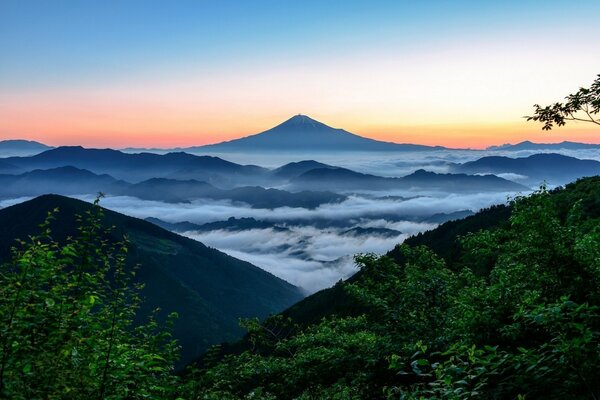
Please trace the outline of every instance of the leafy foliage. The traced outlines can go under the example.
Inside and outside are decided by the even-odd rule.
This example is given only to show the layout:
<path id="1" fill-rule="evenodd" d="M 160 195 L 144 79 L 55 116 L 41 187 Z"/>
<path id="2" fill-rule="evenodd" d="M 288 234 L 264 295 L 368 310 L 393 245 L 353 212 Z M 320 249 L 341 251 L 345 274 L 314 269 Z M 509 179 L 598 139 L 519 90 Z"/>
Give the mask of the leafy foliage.
<path id="1" fill-rule="evenodd" d="M 2 266 L 0 277 L 0 388 L 2 397 L 18 399 L 137 399 L 145 398 L 166 399 L 453 399 L 599 398 L 600 387 L 600 177 L 592 177 L 549 192 L 545 187 L 531 196 L 514 198 L 508 207 L 487 210 L 482 214 L 495 216 L 492 221 L 475 218 L 455 222 L 394 249 L 388 256 L 360 255 L 355 258 L 360 270 L 353 278 L 264 321 L 249 318 L 241 322 L 248 332 L 243 345 L 225 351 L 220 347 L 212 348 L 198 366 L 179 376 L 172 373 L 178 347 L 153 314 L 146 323 L 139 323 L 140 288 L 127 265 L 127 238 L 119 242 L 105 240 L 101 209 L 96 205 L 81 218 L 78 235 L 62 244 L 53 241 L 50 223 L 57 213 L 50 213 L 39 235 L 22 242 L 13 250 L 12 261 Z M 304 307 L 323 318 L 308 318 Z M 436 252 L 427 247 L 428 240 L 437 243 Z"/>
<path id="2" fill-rule="evenodd" d="M 344 292 L 362 311 L 360 315 L 334 312 L 317 322 L 301 325 L 287 320 L 289 329 L 282 329 L 283 318 L 249 323 L 248 340 L 261 345 L 248 347 L 240 353 L 227 355 L 191 375 L 187 385 L 197 390 L 187 392 L 187 397 L 201 399 L 225 398 L 294 399 L 412 399 L 597 398 L 600 394 L 600 217 L 597 206 L 600 196 L 600 177 L 580 180 L 564 189 L 549 191 L 543 188 L 532 196 L 515 198 L 509 205 L 510 217 L 505 223 L 494 223 L 484 229 L 461 236 L 450 263 L 424 246 L 400 245 L 393 252 L 394 258 L 365 255 L 356 257 L 361 272 L 352 281 L 337 284 L 333 293 Z M 269 330 L 278 326 L 283 335 L 270 335 Z"/>
<path id="3" fill-rule="evenodd" d="M 140 293 L 144 300 L 140 306 L 135 323 L 145 323 L 145 316 L 154 313 L 160 323 L 164 323 L 170 312 L 177 312 L 179 316 L 172 333 L 181 347 L 180 358 L 175 369 L 182 368 L 205 352 L 211 345 L 236 340 L 245 332 L 236 322 L 239 317 L 255 317 L 264 318 L 293 304 L 303 297 L 298 288 L 246 262 L 234 258 L 194 240 L 175 234 L 146 221 L 103 209 L 100 230 L 103 238 L 114 244 L 122 241 L 125 235 L 128 240 L 126 267 L 130 270 L 136 269 L 135 281 L 145 285 Z M 17 238 L 26 238 L 39 232 L 39 226 L 46 218 L 48 212 L 58 207 L 61 211 L 51 223 L 52 239 L 62 246 L 68 244 L 68 237 L 79 237 L 77 215 L 85 215 L 92 205 L 84 201 L 57 195 L 46 195 L 0 210 L 0 263 L 9 261 L 12 257 L 11 248 Z"/>
<path id="4" fill-rule="evenodd" d="M 13 259 L 0 268 L 0 375 L 0 397 L 14 399 L 116 399 L 167 398 L 174 390 L 175 377 L 172 372 L 178 349 L 170 334 L 170 328 L 161 328 L 153 315 L 146 323 L 134 325 L 133 321 L 140 304 L 139 287 L 133 280 L 134 271 L 125 267 L 129 244 L 126 238 L 116 244 L 108 241 L 101 223 L 103 212 L 97 203 L 79 219 L 80 227 L 77 237 L 69 239 L 66 244 L 60 245 L 53 240 L 50 224 L 59 211 L 51 212 L 41 227 L 42 233 L 19 243 L 13 250 Z M 170 325 L 177 315 L 170 315 Z"/>
<path id="5" fill-rule="evenodd" d="M 564 126 L 567 121 L 575 121 L 586 122 L 600 125 L 600 119 L 596 116 L 600 111 L 600 74 L 589 88 L 580 88 L 577 92 L 566 97 L 567 102 L 561 103 L 558 102 L 552 105 L 543 107 L 538 104 L 534 105 L 534 115 L 526 117 L 528 121 L 537 121 L 543 123 L 542 130 L 551 130 L 554 125 L 560 126 Z"/>

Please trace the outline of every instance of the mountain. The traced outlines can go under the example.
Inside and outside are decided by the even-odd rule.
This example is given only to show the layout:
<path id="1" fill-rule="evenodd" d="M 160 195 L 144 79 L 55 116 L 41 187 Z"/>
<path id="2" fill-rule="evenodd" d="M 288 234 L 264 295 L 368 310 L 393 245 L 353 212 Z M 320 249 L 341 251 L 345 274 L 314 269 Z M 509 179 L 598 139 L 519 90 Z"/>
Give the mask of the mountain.
<path id="1" fill-rule="evenodd" d="M 524 141 L 516 144 L 506 144 L 495 146 L 490 146 L 485 150 L 504 150 L 508 151 L 531 150 L 537 151 L 538 150 L 573 150 L 596 149 L 600 149 L 600 144 L 594 144 L 565 141 L 558 143 L 536 143 L 529 141 Z"/>
<path id="2" fill-rule="evenodd" d="M 247 182 L 250 177 L 254 177 L 268 170 L 255 166 L 245 166 L 230 162 L 217 157 L 205 156 L 197 156 L 181 152 L 160 155 L 148 153 L 130 154 L 110 149 L 88 149 L 78 146 L 72 147 L 61 147 L 28 157 L 10 157 L 3 160 L 8 163 L 24 170 L 47 169 L 68 166 L 85 169 L 98 174 L 108 174 L 116 178 L 132 182 L 137 182 L 158 177 L 167 177 L 175 179 L 194 179 L 211 183 L 215 183 L 223 187 L 235 185 L 239 182 Z"/>
<path id="3" fill-rule="evenodd" d="M 219 189 L 208 183 L 194 180 L 186 181 L 162 178 L 154 178 L 134 184 L 118 180 L 107 174 L 99 175 L 83 169 L 68 166 L 43 170 L 34 170 L 18 175 L 0 174 L 0 198 L 12 198 L 26 196 L 37 196 L 42 194 L 51 193 L 65 195 L 95 195 L 99 192 L 109 195 L 122 195 L 133 196 L 141 199 L 171 202 L 187 202 L 198 199 L 230 200 L 236 202 L 243 202 L 255 208 L 300 207 L 312 209 L 326 203 L 335 203 L 343 201 L 346 197 L 332 192 L 324 192 L 304 191 L 295 193 L 274 189 L 265 189 L 261 187 L 240 187 L 232 189 Z"/>
<path id="4" fill-rule="evenodd" d="M 14 174 L 18 173 L 23 172 L 21 169 L 13 165 L 3 161 L 0 161 L 0 173 L 3 174 Z"/>
<path id="5" fill-rule="evenodd" d="M 254 218 L 248 217 L 239 218 L 231 217 L 224 221 L 218 221 L 202 224 L 195 224 L 187 221 L 183 222 L 171 223 L 156 218 L 150 217 L 145 219 L 146 220 L 171 231 L 180 232 L 192 231 L 205 232 L 219 230 L 234 231 L 238 231 L 254 229 L 272 229 L 279 232 L 290 230 L 270 222 L 258 220 Z"/>
<path id="6" fill-rule="evenodd" d="M 472 210 L 460 210 L 455 212 L 445 213 L 437 213 L 427 217 L 427 218 L 423 219 L 423 222 L 429 222 L 438 224 L 442 224 L 446 222 L 465 218 L 474 214 Z"/>
<path id="7" fill-rule="evenodd" d="M 374 151 L 411 151 L 438 150 L 444 148 L 439 146 L 435 147 L 411 144 L 402 144 L 379 141 L 362 137 L 341 129 L 337 129 L 315 120 L 307 116 L 299 114 L 264 132 L 234 140 L 188 149 L 192 151 L 223 152 L 262 152 L 282 151 L 293 152 L 301 151 L 322 152 L 328 152 L 355 151 L 359 152 Z"/>
<path id="8" fill-rule="evenodd" d="M 243 332 L 238 325 L 238 317 L 263 317 L 279 311 L 301 299 L 302 295 L 299 289 L 247 262 L 236 259 L 201 243 L 175 234 L 146 221 L 127 216 L 105 209 L 104 227 L 115 226 L 106 239 L 117 242 L 126 234 L 131 241 L 128 262 L 132 266 L 140 263 L 141 267 L 136 276 L 145 286 L 142 293 L 146 299 L 140 315 L 147 315 L 153 308 L 160 307 L 164 315 L 175 310 L 179 315 L 174 334 L 182 346 L 182 364 L 196 357 L 211 345 L 239 338 Z M 57 195 L 44 195 L 29 201 L 0 210 L 0 260 L 7 260 L 10 256 L 10 247 L 16 244 L 15 240 L 39 233 L 38 225 L 44 220 L 48 212 L 56 208 L 60 209 L 56 222 L 52 224 L 53 238 L 61 242 L 67 237 L 77 234 L 76 214 L 82 215 L 92 206 L 88 203 Z"/>
<path id="9" fill-rule="evenodd" d="M 600 162 L 593 160 L 583 160 L 563 155 L 551 153 L 543 153 L 520 158 L 512 158 L 501 156 L 496 156 L 484 157 L 474 161 L 452 166 L 452 172 L 475 174 L 514 174 L 521 175 L 521 179 L 536 185 L 544 181 L 554 184 L 564 184 L 581 177 L 592 176 L 600 174 Z"/>
<path id="10" fill-rule="evenodd" d="M 34 141 L 22 140 L 2 140 L 0 143 L 0 157 L 23 156 L 28 156 L 37 154 L 50 149 L 53 147 Z"/>
<path id="11" fill-rule="evenodd" d="M 280 167 L 273 170 L 271 174 L 275 177 L 288 180 L 298 176 L 313 169 L 322 168 L 337 168 L 332 166 L 312 160 L 303 160 L 305 161 L 294 162 L 286 164 Z"/>
<path id="12" fill-rule="evenodd" d="M 17 175 L 4 174 L 0 175 L 0 198 L 12 198 L 24 196 L 37 196 L 42 194 L 51 193 L 66 195 L 89 194 L 97 194 L 98 192 L 111 193 L 119 193 L 129 186 L 127 182 L 119 181 L 108 175 L 98 175 L 88 171 L 68 166 L 44 170 L 35 170 Z"/>
<path id="13" fill-rule="evenodd" d="M 390 178 L 360 173 L 344 168 L 318 168 L 306 172 L 297 177 L 290 180 L 291 188 L 302 188 L 306 190 L 322 190 L 326 187 L 330 190 L 342 190 L 346 191 L 357 190 L 386 190 L 397 189 L 412 190 L 416 189 L 433 190 L 452 192 L 508 191 L 529 190 L 526 186 L 492 175 L 483 176 L 460 174 L 440 174 L 423 170 L 418 170 L 411 174 L 400 178 Z"/>
<path id="14" fill-rule="evenodd" d="M 530 190 L 528 187 L 494 175 L 469 175 L 462 173 L 450 173 L 446 174 L 427 171 L 420 169 L 411 174 L 401 178 L 404 184 L 408 185 L 412 188 L 432 189 L 449 192 L 469 192 L 492 191 L 517 191 Z"/>
<path id="15" fill-rule="evenodd" d="M 230 200 L 249 204 L 251 207 L 271 209 L 281 207 L 299 207 L 313 209 L 324 203 L 338 203 L 344 200 L 345 196 L 331 192 L 323 191 L 304 191 L 293 193 L 277 189 L 266 189 L 259 186 L 247 186 L 230 189 L 219 189 L 207 183 L 194 180 L 185 181 L 161 178 L 154 178 L 130 186 L 120 193 L 134 196 L 143 199 L 173 202 L 186 202 L 194 199 L 207 198 L 217 200 Z"/>
<path id="16" fill-rule="evenodd" d="M 397 237 L 403 233 L 393 229 L 385 228 L 381 228 L 371 227 L 365 228 L 358 226 L 349 229 L 341 232 L 342 235 L 350 236 L 355 237 L 363 237 L 367 238 L 372 237 L 379 237 L 392 238 Z"/>

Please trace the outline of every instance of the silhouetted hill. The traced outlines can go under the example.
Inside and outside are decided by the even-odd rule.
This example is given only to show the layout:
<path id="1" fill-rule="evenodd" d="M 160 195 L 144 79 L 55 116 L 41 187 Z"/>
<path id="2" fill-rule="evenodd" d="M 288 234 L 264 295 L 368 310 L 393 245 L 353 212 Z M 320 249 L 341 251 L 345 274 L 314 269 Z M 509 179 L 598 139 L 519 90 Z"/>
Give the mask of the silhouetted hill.
<path id="1" fill-rule="evenodd" d="M 34 141 L 24 140 L 15 139 L 17 140 L 4 140 L 0 141 L 0 157 L 23 156 L 28 156 L 37 154 L 50 149 L 53 147 Z"/>
<path id="2" fill-rule="evenodd" d="M 473 192 L 488 191 L 517 191 L 530 190 L 526 186 L 492 175 L 469 175 L 461 173 L 445 174 L 426 171 L 421 169 L 400 179 L 406 184 L 424 189 L 433 188 L 438 190 L 450 192 L 459 191 Z"/>
<path id="3" fill-rule="evenodd" d="M 343 168 L 316 168 L 308 171 L 297 177 L 290 180 L 292 187 L 314 190 L 326 188 L 333 190 L 381 190 L 402 189 L 409 190 L 414 189 L 437 190 L 451 192 L 511 191 L 528 190 L 529 188 L 511 181 L 492 175 L 483 176 L 460 174 L 441 174 L 420 170 L 401 178 L 390 178 L 360 173 Z"/>
<path id="4" fill-rule="evenodd" d="M 455 212 L 445 213 L 437 213 L 430 216 L 424 219 L 423 221 L 426 222 L 438 223 L 439 224 L 449 221 L 465 218 L 474 214 L 472 210 L 460 210 Z"/>
<path id="5" fill-rule="evenodd" d="M 325 164 L 312 160 L 306 160 L 302 161 L 289 163 L 277 168 L 272 171 L 272 176 L 283 179 L 290 179 L 298 176 L 304 173 L 313 169 L 324 168 L 337 168 L 332 166 Z"/>
<path id="6" fill-rule="evenodd" d="M 257 220 L 251 217 L 239 218 L 231 217 L 224 221 L 218 221 L 202 224 L 195 224 L 187 221 L 183 222 L 171 223 L 155 218 L 150 217 L 145 219 L 148 221 L 158 225 L 166 229 L 177 232 L 195 231 L 204 232 L 219 230 L 234 231 L 238 231 L 254 229 L 272 229 L 276 231 L 287 231 L 288 229 L 270 222 Z"/>
<path id="7" fill-rule="evenodd" d="M 0 173 L 3 174 L 16 174 L 24 171 L 21 170 L 21 169 L 7 162 L 1 161 L 0 162 Z"/>
<path id="8" fill-rule="evenodd" d="M 264 151 L 285 151 L 289 152 L 300 151 L 312 151 L 317 152 L 330 151 L 416 151 L 438 149 L 443 149 L 443 147 L 433 147 L 421 145 L 392 143 L 379 141 L 362 137 L 341 129 L 331 127 L 304 115 L 297 115 L 270 129 L 258 134 L 216 144 L 194 148 L 189 150 L 216 151 L 216 152 L 239 151 L 255 152 Z"/>
<path id="9" fill-rule="evenodd" d="M 165 154 L 161 155 L 149 153 L 129 154 L 110 149 L 88 149 L 78 146 L 72 147 L 60 147 L 29 157 L 11 157 L 3 160 L 11 164 L 26 170 L 55 168 L 66 166 L 72 166 L 90 171 L 99 174 L 108 174 L 118 179 L 135 182 L 158 177 L 167 177 L 175 179 L 193 179 L 210 182 L 215 182 L 226 185 L 235 180 L 254 176 L 262 170 L 260 167 L 239 165 L 216 157 L 206 156 L 197 156 L 182 152 Z"/>
<path id="10" fill-rule="evenodd" d="M 567 150 L 600 149 L 600 144 L 594 144 L 565 141 L 558 143 L 536 143 L 529 141 L 524 141 L 516 144 L 506 144 L 488 147 L 487 150 L 505 150 L 509 151 L 530 150 L 559 150 L 563 149 Z"/>
<path id="11" fill-rule="evenodd" d="M 396 237 L 402 234 L 402 232 L 392 229 L 371 227 L 365 228 L 358 226 L 341 232 L 342 236 L 343 235 L 358 237 L 384 237 L 391 238 Z"/>
<path id="12" fill-rule="evenodd" d="M 183 202 L 195 199 L 206 198 L 217 200 L 229 200 L 246 203 L 253 207 L 271 209 L 279 207 L 300 207 L 312 209 L 326 203 L 336 203 L 344 200 L 346 196 L 324 191 L 304 191 L 293 193 L 276 189 L 267 189 L 257 186 L 239 187 L 231 189 L 219 189 L 207 183 L 193 180 L 183 181 L 160 178 L 155 178 L 129 186 L 124 193 L 144 199 L 174 202 Z"/>
<path id="13" fill-rule="evenodd" d="M 265 189 L 261 187 L 240 187 L 232 189 L 219 189 L 205 182 L 194 180 L 178 180 L 162 178 L 153 178 L 139 183 L 133 184 L 118 180 L 106 174 L 98 175 L 83 169 L 68 166 L 43 170 L 35 170 L 18 175 L 0 174 L 0 198 L 12 198 L 26 196 L 35 196 L 48 193 L 67 195 L 83 195 L 87 194 L 96 195 L 99 191 L 109 195 L 122 195 L 133 196 L 141 199 L 171 202 L 187 202 L 198 199 L 230 200 L 236 202 L 242 202 L 256 208 L 296 207 L 313 208 L 325 203 L 338 202 L 345 200 L 345 196 L 329 192 L 314 192 L 306 191 L 295 193 L 274 189 Z"/>
<path id="14" fill-rule="evenodd" d="M 600 174 L 600 162 L 593 160 L 581 160 L 576 158 L 558 154 L 550 153 L 543 153 L 521 158 L 512 158 L 501 156 L 496 156 L 484 157 L 474 161 L 456 165 L 451 170 L 455 172 L 462 172 L 472 174 L 478 173 L 495 174 L 503 174 L 509 173 L 522 175 L 524 180 L 537 184 L 544 180 L 551 183 L 558 184 L 563 184 L 574 180 L 581 177 L 592 176 Z"/>
<path id="15" fill-rule="evenodd" d="M 129 184 L 123 181 L 119 181 L 108 175 L 97 175 L 89 171 L 69 166 L 43 170 L 35 170 L 17 175 L 0 175 L 0 198 L 6 198 L 26 196 L 36 196 L 49 193 L 66 195 L 87 194 L 91 194 L 95 195 L 99 192 L 112 193 L 123 191 Z"/>
<path id="16" fill-rule="evenodd" d="M 196 241 L 175 234 L 148 222 L 106 210 L 103 225 L 116 227 L 107 239 L 117 241 L 127 234 L 131 242 L 128 261 L 130 265 L 140 264 L 141 268 L 135 276 L 146 285 L 142 292 L 146 299 L 141 316 L 159 306 L 164 314 L 175 311 L 180 315 L 175 328 L 175 336 L 183 347 L 182 362 L 187 362 L 201 354 L 209 345 L 239 338 L 243 331 L 238 327 L 238 317 L 263 317 L 281 310 L 302 298 L 299 289 L 247 262 L 236 259 Z M 82 214 L 92 206 L 88 203 L 58 195 L 47 195 L 0 210 L 0 260 L 6 260 L 10 254 L 10 247 L 16 244 L 15 239 L 39 233 L 38 225 L 43 221 L 48 212 L 56 208 L 60 209 L 56 222 L 52 224 L 54 238 L 62 242 L 68 236 L 77 235 L 76 214 Z"/>

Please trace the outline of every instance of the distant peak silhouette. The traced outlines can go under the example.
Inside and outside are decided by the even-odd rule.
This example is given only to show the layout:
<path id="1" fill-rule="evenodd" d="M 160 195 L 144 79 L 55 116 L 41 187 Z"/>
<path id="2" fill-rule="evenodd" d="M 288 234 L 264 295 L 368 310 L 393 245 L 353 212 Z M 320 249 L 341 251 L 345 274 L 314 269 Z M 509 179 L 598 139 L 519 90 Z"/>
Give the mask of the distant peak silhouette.
<path id="1" fill-rule="evenodd" d="M 261 151 L 308 151 L 312 152 L 329 151 L 408 151 L 436 149 L 441 148 L 418 145 L 385 142 L 359 136 L 342 129 L 334 128 L 303 114 L 297 114 L 274 127 L 261 133 L 229 141 L 201 147 L 205 150 L 254 152 Z"/>

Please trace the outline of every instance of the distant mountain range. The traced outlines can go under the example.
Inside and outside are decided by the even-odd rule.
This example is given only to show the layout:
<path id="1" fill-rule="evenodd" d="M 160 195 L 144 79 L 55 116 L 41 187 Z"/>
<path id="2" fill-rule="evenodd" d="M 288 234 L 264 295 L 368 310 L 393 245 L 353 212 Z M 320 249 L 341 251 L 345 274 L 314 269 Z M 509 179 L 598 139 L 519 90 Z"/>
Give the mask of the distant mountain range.
<path id="1" fill-rule="evenodd" d="M 346 196 L 327 191 L 304 191 L 293 193 L 276 189 L 267 189 L 257 186 L 228 189 L 219 189 L 206 182 L 191 180 L 181 180 L 162 178 L 154 178 L 134 184 L 116 179 L 106 174 L 98 175 L 89 171 L 69 166 L 42 170 L 35 170 L 16 175 L 0 174 L 0 198 L 13 198 L 25 196 L 37 196 L 42 194 L 51 193 L 65 195 L 78 195 L 104 193 L 104 194 L 133 196 L 145 200 L 154 200 L 168 202 L 187 202 L 198 199 L 228 200 L 245 203 L 255 208 L 299 207 L 312 209 L 326 203 L 337 203 L 345 200 Z"/>
<path id="2" fill-rule="evenodd" d="M 36 195 L 48 192 L 69 195 L 102 191 L 117 195 L 129 195 L 145 199 L 178 202 L 201 198 L 220 200 L 242 201 L 258 208 L 273 208 L 282 206 L 312 208 L 327 203 L 344 201 L 345 197 L 331 191 L 386 191 L 392 189 L 445 191 L 454 193 L 484 191 L 515 191 L 528 189 L 520 184 L 495 176 L 470 176 L 462 173 L 452 174 L 440 174 L 420 170 L 401 178 L 390 178 L 366 174 L 309 160 L 287 164 L 272 170 L 252 165 L 242 165 L 209 156 L 197 156 L 186 153 L 153 154 L 149 153 L 130 154 L 110 149 L 87 149 L 80 147 L 61 147 L 28 157 L 11 157 L 0 160 L 13 172 L 0 176 L 0 182 L 4 182 L 4 187 L 0 187 L 0 196 Z M 21 171 L 20 176 L 15 170 Z"/>
<path id="3" fill-rule="evenodd" d="M 338 152 L 351 151 L 355 152 L 382 151 L 408 151 L 441 150 L 446 148 L 439 146 L 430 146 L 410 144 L 402 144 L 380 141 L 359 136 L 342 129 L 337 129 L 315 120 L 307 116 L 299 114 L 268 130 L 257 134 L 233 140 L 210 145 L 186 148 L 182 150 L 193 152 L 271 152 L 275 151 L 296 152 L 300 151 L 323 152 Z"/>
<path id="4" fill-rule="evenodd" d="M 456 173 L 479 174 L 497 174 L 504 176 L 503 174 L 513 174 L 520 175 L 520 181 L 536 185 L 545 180 L 549 183 L 556 184 L 564 184 L 581 177 L 592 176 L 600 174 L 600 162 L 593 160 L 583 160 L 559 154 L 549 153 L 543 153 L 521 158 L 512 158 L 501 156 L 496 156 L 484 157 L 475 161 L 454 165 L 450 170 Z"/>
<path id="5" fill-rule="evenodd" d="M 508 151 L 531 150 L 535 151 L 542 150 L 572 150 L 595 149 L 600 149 L 600 144 L 593 144 L 565 141 L 558 143 L 536 143 L 529 141 L 525 141 L 515 144 L 506 144 L 488 147 L 487 150 L 504 150 Z"/>
<path id="6" fill-rule="evenodd" d="M 330 190 L 351 191 L 355 190 L 362 191 L 377 191 L 398 189 L 411 190 L 427 190 L 453 192 L 514 191 L 529 190 L 529 188 L 517 183 L 492 175 L 440 174 L 423 170 L 418 170 L 411 174 L 400 178 L 390 178 L 360 173 L 344 168 L 317 168 L 308 171 L 290 180 L 290 185 L 293 189 L 314 190 L 322 190 L 326 188 Z"/>
<path id="7" fill-rule="evenodd" d="M 209 145 L 167 148 L 125 148 L 120 150 L 125 153 L 143 153 L 162 154 L 183 152 L 196 154 L 201 153 L 208 153 L 247 152 L 254 153 L 280 151 L 289 153 L 298 152 L 379 152 L 383 151 L 396 152 L 400 151 L 459 150 L 440 146 L 432 146 L 404 143 L 385 142 L 367 138 L 354 134 L 343 129 L 334 128 L 304 115 L 299 114 L 272 128 L 260 133 L 232 140 Z M 600 144 L 596 144 L 565 141 L 558 143 L 535 143 L 528 140 L 514 144 L 505 144 L 490 146 L 485 150 L 500 151 L 524 151 L 600 149 Z M 16 139 L 0 141 L 0 158 L 17 156 L 21 157 L 35 155 L 54 148 L 39 142 Z M 74 148 L 77 146 L 65 146 L 62 148 Z M 194 173 L 194 165 L 189 172 Z"/>
<path id="8" fill-rule="evenodd" d="M 53 147 L 34 141 L 24 140 L 17 139 L 15 140 L 4 140 L 0 141 L 0 157 L 23 156 L 28 156 L 37 154 L 50 149 Z"/>
<path id="9" fill-rule="evenodd" d="M 146 315 L 158 306 L 164 314 L 175 311 L 180 315 L 175 326 L 174 336 L 182 347 L 182 363 L 186 363 L 200 354 L 211 345 L 238 338 L 244 333 L 237 323 L 240 317 L 265 317 L 272 313 L 280 311 L 303 297 L 299 289 L 247 262 L 236 259 L 196 241 L 177 235 L 148 222 L 120 214 L 106 209 L 103 225 L 116 227 L 106 239 L 117 242 L 126 234 L 131 242 L 128 261 L 131 266 L 140 264 L 141 268 L 136 275 L 145 286 L 143 290 L 145 301 L 140 315 Z M 0 261 L 5 261 L 9 258 L 16 239 L 24 239 L 39 232 L 39 226 L 50 210 L 59 209 L 58 222 L 52 225 L 53 238 L 61 242 L 67 237 L 77 234 L 76 214 L 82 215 L 92 206 L 88 203 L 56 195 L 47 195 L 0 210 Z"/>
<path id="10" fill-rule="evenodd" d="M 196 224 L 188 222 L 184 222 L 170 223 L 157 218 L 149 217 L 146 220 L 169 230 L 176 232 L 186 232 L 191 231 L 202 232 L 206 232 L 218 230 L 233 231 L 239 231 L 255 229 L 272 229 L 281 232 L 290 230 L 288 229 L 270 222 L 258 220 L 250 217 L 239 218 L 231 217 L 224 221 L 219 221 L 202 224 Z"/>
<path id="11" fill-rule="evenodd" d="M 126 180 L 130 182 L 138 182 L 153 178 L 194 179 L 210 183 L 214 182 L 221 186 L 234 186 L 241 182 L 245 182 L 248 177 L 256 177 L 269 171 L 260 167 L 242 165 L 230 162 L 217 157 L 205 156 L 197 156 L 181 152 L 161 155 L 149 153 L 129 154 L 110 149 L 89 149 L 78 146 L 58 147 L 30 157 L 10 157 L 2 160 L 7 163 L 24 171 L 36 169 L 47 169 L 68 166 L 85 169 L 98 174 L 108 174 L 118 179 Z"/>
<path id="12" fill-rule="evenodd" d="M 116 179 L 106 174 L 98 175 L 86 170 L 79 169 L 71 166 L 66 166 L 45 170 L 35 170 L 15 175 L 9 174 L 4 174 L 0 175 L 0 198 L 6 198 L 26 196 L 36 196 L 49 193 L 66 195 L 89 194 L 95 194 L 99 192 L 110 193 L 119 193 L 124 191 L 130 184 Z"/>

